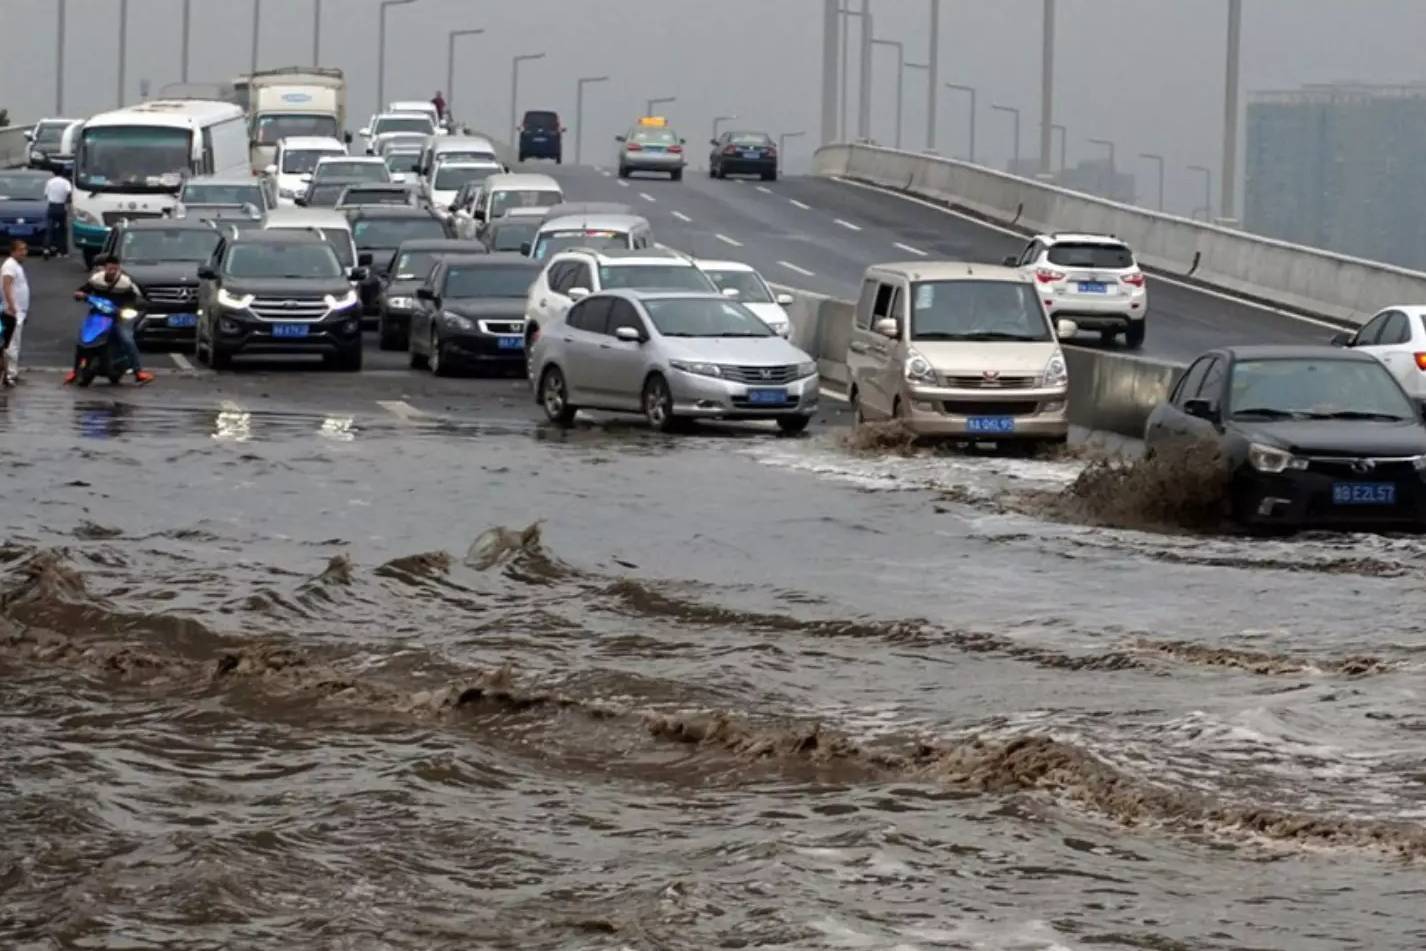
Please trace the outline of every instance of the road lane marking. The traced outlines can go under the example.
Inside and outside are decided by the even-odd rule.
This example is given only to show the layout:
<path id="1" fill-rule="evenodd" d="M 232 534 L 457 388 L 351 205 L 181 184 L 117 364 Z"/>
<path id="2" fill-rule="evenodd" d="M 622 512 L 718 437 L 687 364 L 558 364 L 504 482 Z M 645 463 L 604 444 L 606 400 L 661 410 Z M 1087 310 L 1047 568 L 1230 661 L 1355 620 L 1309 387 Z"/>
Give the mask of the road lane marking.
<path id="1" fill-rule="evenodd" d="M 908 253 L 918 256 L 923 257 L 927 256 L 927 252 L 900 242 L 896 242 L 893 246 Z"/>
<path id="2" fill-rule="evenodd" d="M 859 232 L 863 229 L 859 226 L 843 219 L 838 218 L 834 220 L 834 223 L 847 229 L 855 232 Z"/>
<path id="3" fill-rule="evenodd" d="M 616 183 L 621 187 L 627 188 L 630 187 L 628 181 L 620 180 Z"/>
<path id="4" fill-rule="evenodd" d="M 672 211 L 671 214 L 676 218 L 686 223 L 691 223 L 692 219 L 685 214 L 679 211 Z"/>
<path id="5" fill-rule="evenodd" d="M 756 190 L 762 193 L 767 194 L 773 194 L 772 190 L 766 187 L 761 185 L 756 187 Z"/>
<path id="6" fill-rule="evenodd" d="M 170 353 L 170 357 L 179 368 L 186 371 L 194 370 L 194 366 L 183 353 Z"/>
<path id="7" fill-rule="evenodd" d="M 743 243 L 720 233 L 715 233 L 714 237 L 718 240 L 733 247 L 743 247 Z"/>
<path id="8" fill-rule="evenodd" d="M 789 262 L 780 259 L 777 263 L 783 267 L 794 272 L 806 277 L 814 277 L 816 273 Z"/>
<path id="9" fill-rule="evenodd" d="M 404 422 L 415 421 L 429 416 L 425 413 L 403 400 L 377 400 L 376 402 L 381 408 L 394 415 Z"/>
<path id="10" fill-rule="evenodd" d="M 789 199 L 789 202 L 794 206 L 802 210 L 810 210 L 810 206 L 800 201 L 793 199 Z"/>
<path id="11" fill-rule="evenodd" d="M 656 203 L 657 199 L 645 192 L 641 192 L 640 197 L 644 200 L 651 203 Z"/>

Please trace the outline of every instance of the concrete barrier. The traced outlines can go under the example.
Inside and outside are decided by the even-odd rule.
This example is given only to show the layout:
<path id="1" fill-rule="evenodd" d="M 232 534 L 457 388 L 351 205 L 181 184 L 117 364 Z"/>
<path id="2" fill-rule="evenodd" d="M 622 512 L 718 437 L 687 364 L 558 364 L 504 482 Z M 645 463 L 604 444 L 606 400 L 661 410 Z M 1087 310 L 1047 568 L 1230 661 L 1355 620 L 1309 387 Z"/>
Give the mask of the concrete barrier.
<path id="1" fill-rule="evenodd" d="M 1134 248 L 1142 263 L 1150 270 L 1232 292 L 1288 310 L 1325 318 L 1346 325 L 1359 325 L 1384 306 L 1426 301 L 1426 273 L 1273 240 L 1241 231 L 1125 205 L 964 162 L 870 145 L 840 144 L 819 148 L 813 160 L 816 175 L 844 177 L 906 192 L 958 208 L 1023 232 L 1083 231 L 1115 234 Z"/>
<path id="2" fill-rule="evenodd" d="M 32 127 L 29 125 L 0 127 L 0 168 L 8 168 L 26 165 L 28 142 L 23 134 Z"/>

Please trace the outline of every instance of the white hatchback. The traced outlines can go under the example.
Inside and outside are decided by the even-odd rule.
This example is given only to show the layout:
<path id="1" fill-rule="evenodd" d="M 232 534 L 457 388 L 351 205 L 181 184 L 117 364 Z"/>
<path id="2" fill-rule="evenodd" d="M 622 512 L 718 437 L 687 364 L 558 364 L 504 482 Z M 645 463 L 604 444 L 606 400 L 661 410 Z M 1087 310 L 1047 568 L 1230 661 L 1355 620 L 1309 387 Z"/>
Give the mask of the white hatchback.
<path id="1" fill-rule="evenodd" d="M 1394 305 L 1378 312 L 1355 333 L 1342 333 L 1333 338 L 1333 344 L 1361 350 L 1372 355 L 1382 362 L 1413 399 L 1426 402 L 1426 305 Z"/>

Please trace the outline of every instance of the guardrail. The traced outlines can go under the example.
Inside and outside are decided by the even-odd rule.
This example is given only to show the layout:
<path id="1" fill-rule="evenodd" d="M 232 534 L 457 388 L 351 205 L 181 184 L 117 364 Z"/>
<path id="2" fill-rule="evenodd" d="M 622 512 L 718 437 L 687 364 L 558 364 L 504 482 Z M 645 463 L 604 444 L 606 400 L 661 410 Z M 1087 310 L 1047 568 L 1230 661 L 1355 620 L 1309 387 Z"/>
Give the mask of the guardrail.
<path id="1" fill-rule="evenodd" d="M 26 164 L 28 143 L 24 134 L 33 126 L 27 125 L 0 127 L 0 167 L 6 168 L 20 166 Z"/>
<path id="2" fill-rule="evenodd" d="M 1349 326 L 1358 326 L 1384 306 L 1426 300 L 1426 273 L 1283 242 L 1208 223 L 1150 211 L 955 160 L 862 144 L 832 144 L 816 151 L 813 172 L 888 187 L 951 206 L 1022 232 L 1080 231 L 1115 234 L 1130 245 L 1148 270 L 1231 292 L 1287 310 L 1323 318 Z"/>

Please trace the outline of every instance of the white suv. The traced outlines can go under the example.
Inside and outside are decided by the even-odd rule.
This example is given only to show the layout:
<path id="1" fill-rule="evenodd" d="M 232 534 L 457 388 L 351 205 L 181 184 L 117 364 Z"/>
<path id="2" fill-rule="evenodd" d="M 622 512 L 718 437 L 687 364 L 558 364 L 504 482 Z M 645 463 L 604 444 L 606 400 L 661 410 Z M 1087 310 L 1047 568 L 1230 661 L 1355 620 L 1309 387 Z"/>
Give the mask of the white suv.
<path id="1" fill-rule="evenodd" d="M 1145 277 L 1129 247 L 1112 235 L 1056 233 L 1035 236 L 1020 255 L 1006 258 L 1005 265 L 1020 269 L 1025 276 L 1034 280 L 1051 320 L 1069 318 L 1082 330 L 1098 330 L 1106 344 L 1122 333 L 1129 348 L 1138 350 L 1145 338 L 1148 297 Z"/>

